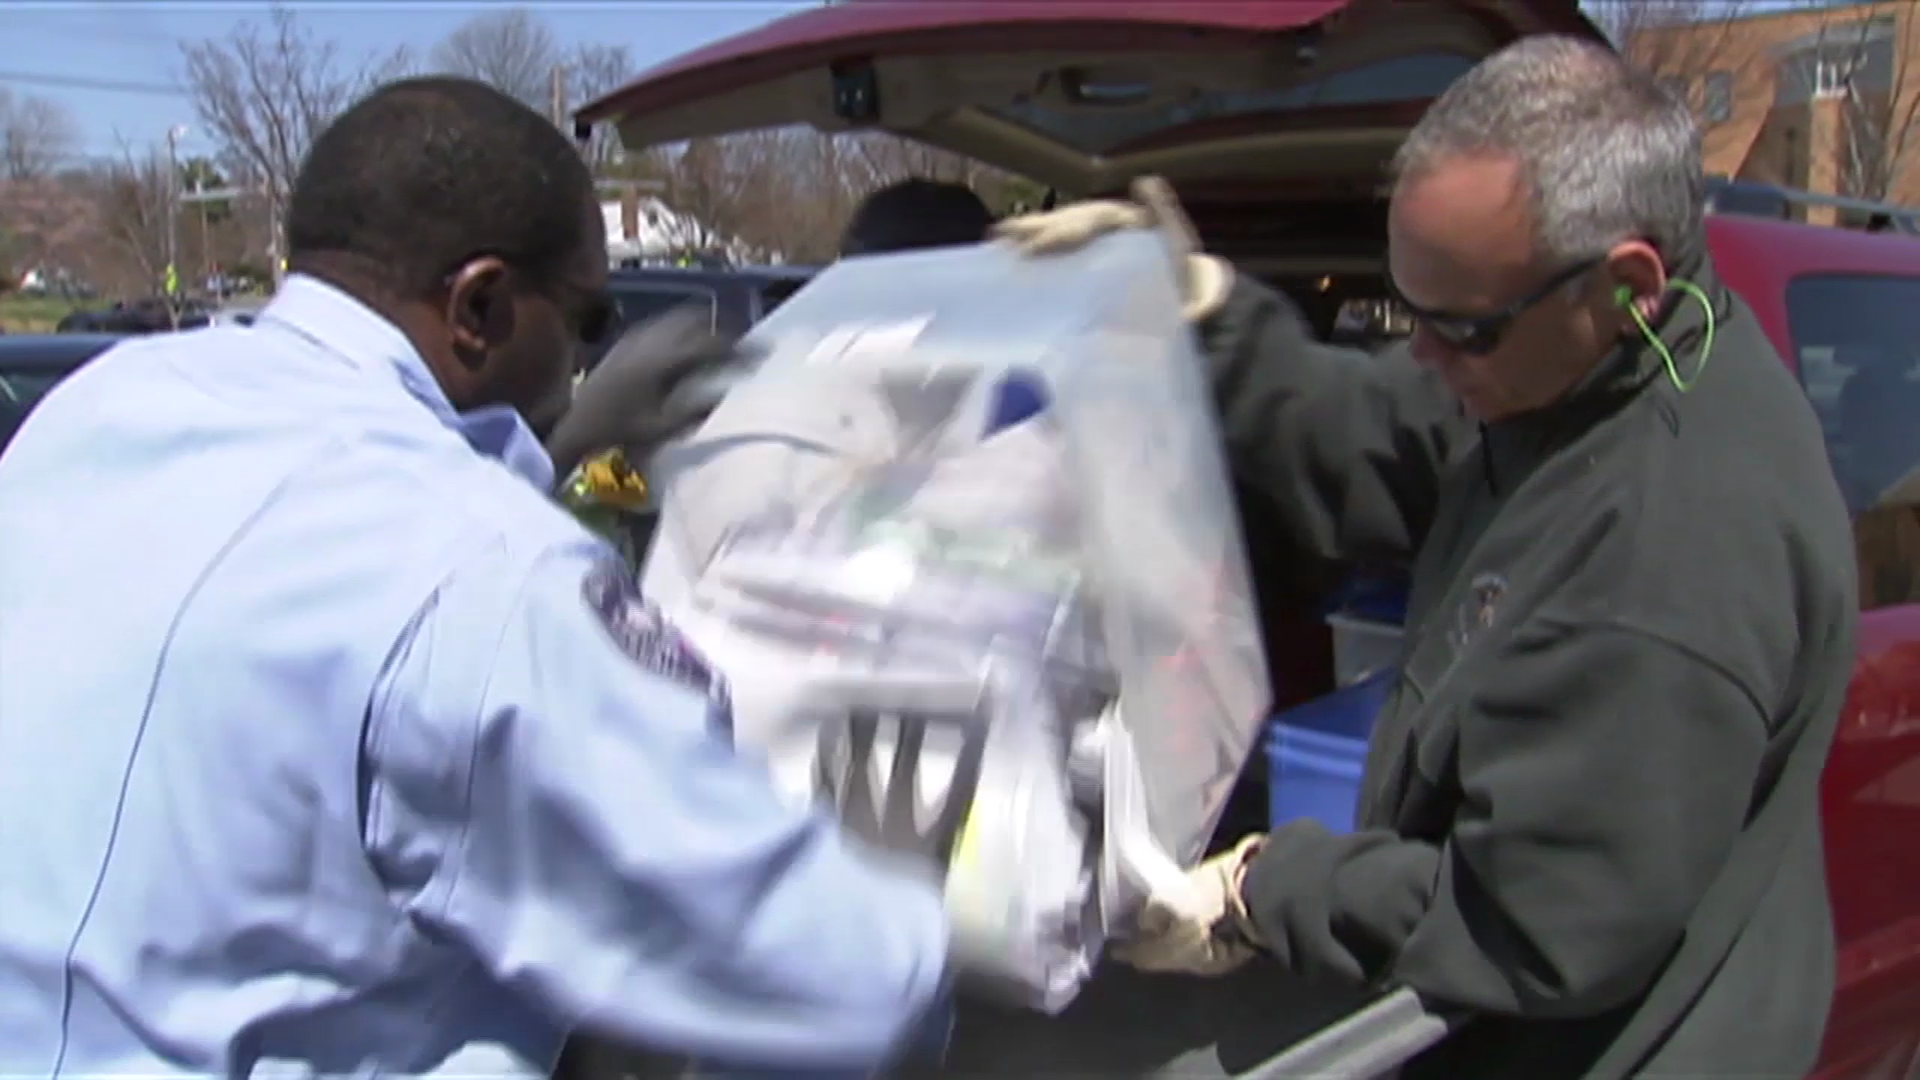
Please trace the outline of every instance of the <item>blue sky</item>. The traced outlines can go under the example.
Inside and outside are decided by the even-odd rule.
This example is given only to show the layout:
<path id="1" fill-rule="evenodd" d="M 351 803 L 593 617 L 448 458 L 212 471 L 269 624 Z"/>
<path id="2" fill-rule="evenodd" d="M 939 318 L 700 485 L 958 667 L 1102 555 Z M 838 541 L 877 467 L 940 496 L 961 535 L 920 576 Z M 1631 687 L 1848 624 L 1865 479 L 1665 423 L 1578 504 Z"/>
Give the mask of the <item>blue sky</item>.
<path id="1" fill-rule="evenodd" d="M 40 3 L 11 0 L 0 15 L 0 87 L 61 101 L 79 122 L 82 155 L 118 156 L 120 137 L 135 146 L 156 144 L 174 124 L 189 126 L 182 154 L 208 153 L 212 149 L 199 132 L 189 98 L 163 89 L 180 83 L 180 42 L 227 35 L 239 22 L 264 19 L 269 5 L 255 2 L 177 3 L 148 0 L 119 3 Z M 642 67 L 811 3 L 774 0 L 655 0 L 651 2 L 549 2 L 530 4 L 568 46 L 583 41 L 626 44 Z M 373 56 L 405 43 L 422 53 L 466 19 L 492 5 L 481 3 L 373 3 L 338 0 L 331 2 L 286 3 L 317 36 L 336 41 L 346 57 Z M 85 89 L 18 78 L 34 75 L 129 84 L 121 90 Z"/>

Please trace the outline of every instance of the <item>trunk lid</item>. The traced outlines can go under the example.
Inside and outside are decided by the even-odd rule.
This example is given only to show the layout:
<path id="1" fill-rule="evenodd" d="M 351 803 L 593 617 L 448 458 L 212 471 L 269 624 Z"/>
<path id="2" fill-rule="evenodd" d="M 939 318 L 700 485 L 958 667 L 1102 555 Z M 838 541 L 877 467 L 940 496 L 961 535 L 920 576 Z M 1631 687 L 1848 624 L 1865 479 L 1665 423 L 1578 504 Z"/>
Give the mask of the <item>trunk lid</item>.
<path id="1" fill-rule="evenodd" d="M 1257 182 L 1264 198 L 1293 180 L 1314 191 L 1333 178 L 1368 186 L 1428 101 L 1479 59 L 1526 33 L 1565 32 L 1601 37 L 1572 0 L 1068 0 L 849 0 L 791 15 L 668 61 L 576 113 L 579 124 L 613 122 L 630 148 L 802 123 L 827 132 L 886 131 L 967 156 L 1078 196 L 1115 189 L 1134 176 L 1151 173 L 1210 189 Z"/>

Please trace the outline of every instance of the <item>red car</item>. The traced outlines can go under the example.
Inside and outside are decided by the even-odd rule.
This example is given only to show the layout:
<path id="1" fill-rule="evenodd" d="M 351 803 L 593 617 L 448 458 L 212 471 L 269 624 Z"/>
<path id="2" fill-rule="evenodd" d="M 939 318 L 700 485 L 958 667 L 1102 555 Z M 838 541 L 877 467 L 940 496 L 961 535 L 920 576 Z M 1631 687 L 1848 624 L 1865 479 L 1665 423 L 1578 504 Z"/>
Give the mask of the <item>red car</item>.
<path id="1" fill-rule="evenodd" d="M 1546 31 L 1599 36 L 1571 0 L 1431 0 L 1421 5 L 1358 0 L 855 0 L 794 15 L 671 61 L 579 113 L 580 122 L 615 120 L 628 147 L 804 122 L 826 131 L 884 129 L 952 150 L 1078 196 L 1121 190 L 1133 175 L 1160 174 L 1173 181 L 1210 249 L 1291 291 L 1326 334 L 1351 331 L 1344 316 L 1384 302 L 1384 164 L 1432 98 L 1480 58 L 1519 36 Z M 1839 937 L 1839 975 L 1820 1078 L 1920 1076 L 1920 603 L 1920 480 L 1909 476 L 1920 456 L 1920 242 L 1908 235 L 1867 233 L 1721 213 L 1710 221 L 1710 242 L 1723 278 L 1746 298 L 1814 401 L 1861 533 L 1863 602 L 1855 683 L 1825 778 L 1828 872 Z M 1311 611 L 1265 611 L 1283 702 L 1317 696 L 1331 686 L 1324 631 Z"/>

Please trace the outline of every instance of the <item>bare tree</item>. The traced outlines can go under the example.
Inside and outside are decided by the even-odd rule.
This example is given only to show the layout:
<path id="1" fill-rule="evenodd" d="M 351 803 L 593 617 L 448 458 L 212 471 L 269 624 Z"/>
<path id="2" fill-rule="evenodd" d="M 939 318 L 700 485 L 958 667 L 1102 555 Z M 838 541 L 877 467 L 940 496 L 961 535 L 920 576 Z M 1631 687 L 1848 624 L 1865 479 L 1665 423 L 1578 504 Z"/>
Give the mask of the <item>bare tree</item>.
<path id="1" fill-rule="evenodd" d="M 158 294 L 168 251 L 168 203 L 173 191 L 166 158 L 158 153 L 137 154 L 123 143 L 118 160 L 97 170 L 93 183 L 103 239 L 117 261 L 127 272 L 117 276 L 119 291 Z"/>
<path id="2" fill-rule="evenodd" d="M 17 96 L 0 86 L 0 177 L 14 182 L 49 178 L 64 165 L 78 142 L 77 125 L 71 113 L 59 102 L 31 95 Z"/>
<path id="3" fill-rule="evenodd" d="M 624 45 L 585 44 L 576 48 L 565 64 L 570 108 L 601 97 L 619 88 L 633 77 L 635 69 L 630 50 Z M 610 125 L 602 124 L 596 127 L 583 150 L 597 174 L 606 175 L 610 167 L 625 158 L 617 133 Z"/>
<path id="4" fill-rule="evenodd" d="M 643 214 L 650 247 L 675 255 L 714 255 L 737 261 L 762 261 L 795 258 L 796 223 L 816 219 L 820 211 L 799 165 L 783 145 L 788 132 L 766 131 L 721 138 L 697 138 L 675 146 L 655 147 L 629 154 L 607 171 L 611 177 L 647 181 L 660 194 L 646 203 Z"/>
<path id="5" fill-rule="evenodd" d="M 573 104 L 581 104 L 612 92 L 631 80 L 635 74 L 635 66 L 630 49 L 624 45 L 589 44 L 579 45 L 565 62 Z"/>
<path id="6" fill-rule="evenodd" d="M 1659 79 L 1674 95 L 1700 111 L 1704 106 L 1704 79 L 1709 73 L 1742 66 L 1752 43 L 1742 32 L 1744 19 L 1751 14 L 1747 0 L 1609 0 L 1588 6 L 1594 20 L 1630 62 Z"/>
<path id="7" fill-rule="evenodd" d="M 865 163 L 853 142 L 799 127 L 755 133 L 730 140 L 736 170 L 745 178 L 755 196 L 736 209 L 729 231 L 764 257 L 776 255 L 789 261 L 808 263 L 827 262 L 837 254 L 843 229 L 861 192 L 852 179 L 864 175 Z"/>
<path id="8" fill-rule="evenodd" d="M 900 180 L 918 178 L 960 183 L 971 187 L 996 215 L 1036 208 L 1045 192 L 1042 187 L 950 153 L 891 136 L 874 134 L 830 135 L 808 129 L 788 128 L 693 140 L 677 145 L 627 153 L 617 173 L 660 181 L 662 202 L 675 216 L 673 246 L 691 251 L 719 251 L 735 259 L 780 259 L 803 263 L 827 262 L 837 255 L 845 228 L 858 204 L 872 191 Z"/>
<path id="9" fill-rule="evenodd" d="M 561 65 L 564 55 L 550 27 L 523 7 L 482 13 L 467 20 L 432 51 L 432 66 L 442 72 L 468 77 L 488 84 L 544 113 L 548 111 L 555 69 Z"/>
<path id="10" fill-rule="evenodd" d="M 1920 119 L 1920 83 L 1911 53 L 1920 43 L 1916 21 L 1911 15 L 1870 11 L 1858 14 L 1841 10 L 1824 17 L 1811 53 L 1811 64 L 1795 69 L 1795 76 L 1811 83 L 1800 88 L 1815 97 L 1838 101 L 1841 121 L 1837 185 L 1841 195 L 1883 201 L 1911 161 L 1909 154 L 1916 119 Z"/>
<path id="11" fill-rule="evenodd" d="M 221 160 L 235 176 L 255 187 L 266 208 L 268 260 L 277 267 L 280 253 L 280 223 L 291 184 L 313 140 L 350 103 L 377 84 L 404 73 L 411 64 L 407 52 L 400 48 L 357 67 L 345 63 L 335 42 L 318 39 L 298 23 L 292 11 L 276 7 L 264 27 L 244 22 L 224 38 L 205 40 L 183 46 L 187 84 L 200 122 L 222 149 Z"/>
<path id="12" fill-rule="evenodd" d="M 740 235 L 743 219 L 755 201 L 776 195 L 763 189 L 755 190 L 745 146 L 722 139 L 696 138 L 679 147 L 672 157 L 671 171 L 666 180 L 663 200 L 679 218 L 677 245 L 691 252 L 722 248 Z"/>
<path id="13" fill-rule="evenodd" d="M 0 179 L 0 260 L 18 272 L 34 269 L 80 270 L 87 261 L 87 247 L 97 228 L 97 210 L 83 184 L 70 182 L 72 178 L 54 176 L 30 179 Z"/>
<path id="14" fill-rule="evenodd" d="M 1610 0 L 1588 6 L 1596 24 L 1635 66 L 1659 75 L 1682 75 L 1707 70 L 1693 65 L 1724 53 L 1746 11 L 1744 0 Z"/>

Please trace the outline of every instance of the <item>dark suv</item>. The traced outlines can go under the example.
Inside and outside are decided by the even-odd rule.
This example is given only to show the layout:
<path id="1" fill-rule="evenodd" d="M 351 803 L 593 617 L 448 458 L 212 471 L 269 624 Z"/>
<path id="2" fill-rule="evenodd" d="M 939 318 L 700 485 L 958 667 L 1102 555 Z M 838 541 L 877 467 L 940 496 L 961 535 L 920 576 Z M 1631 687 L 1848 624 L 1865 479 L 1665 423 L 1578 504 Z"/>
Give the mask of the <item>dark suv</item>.
<path id="1" fill-rule="evenodd" d="M 645 321 L 673 308 L 689 304 L 705 305 L 711 314 L 713 329 L 728 337 L 741 335 L 801 287 L 816 272 L 814 268 L 777 266 L 698 269 L 626 265 L 611 271 L 609 290 L 619 310 L 621 324 L 608 333 L 584 366 L 591 368 L 616 338 L 621 327 Z"/>
<path id="2" fill-rule="evenodd" d="M 164 298 L 144 298 L 131 303 L 117 302 L 107 309 L 73 311 L 61 320 L 56 328 L 59 333 L 114 334 L 144 334 L 164 332 L 176 329 L 175 315 Z M 209 311 L 203 303 L 192 300 L 182 301 L 177 311 L 177 329 L 185 330 L 203 327 L 209 323 Z"/>

